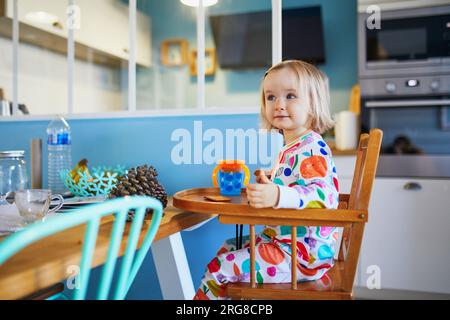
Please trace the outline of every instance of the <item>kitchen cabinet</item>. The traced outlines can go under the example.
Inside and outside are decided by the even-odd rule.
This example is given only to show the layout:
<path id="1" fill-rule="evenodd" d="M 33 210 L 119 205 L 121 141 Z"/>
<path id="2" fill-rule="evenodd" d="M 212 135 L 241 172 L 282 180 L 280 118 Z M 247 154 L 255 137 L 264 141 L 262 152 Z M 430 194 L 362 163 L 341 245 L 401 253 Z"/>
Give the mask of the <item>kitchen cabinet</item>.
<path id="1" fill-rule="evenodd" d="M 372 266 L 379 267 L 381 289 L 389 289 L 450 294 L 450 278 L 448 274 L 450 262 L 450 234 L 448 230 L 450 226 L 450 179 L 398 178 L 391 178 L 377 177 L 374 183 L 369 211 L 369 219 L 365 229 L 360 257 L 358 275 L 356 286 L 365 287 L 368 279 L 371 275 L 368 268 Z M 356 157 L 335 157 L 335 162 L 339 178 L 341 193 L 350 193 L 352 179 L 352 164 L 356 161 Z"/>
<path id="2" fill-rule="evenodd" d="M 355 167 L 356 163 L 356 156 L 334 156 L 333 160 L 334 160 L 336 168 L 337 173 L 339 180 L 344 179 L 342 178 L 348 179 L 352 179 L 353 177 Z M 351 189 L 347 189 L 344 193 L 349 193 Z"/>
<path id="3" fill-rule="evenodd" d="M 92 59 L 95 62 L 119 67 L 129 59 L 129 13 L 128 6 L 119 0 L 99 0 L 95 1 L 85 0 L 75 0 L 76 5 L 79 9 L 79 28 L 74 29 L 74 37 L 76 44 L 76 54 L 77 58 L 88 60 Z M 20 41 L 43 47 L 65 54 L 67 45 L 67 36 L 68 32 L 66 22 L 68 1 L 54 0 L 19 0 L 18 5 L 18 12 L 20 24 Z M 138 65 L 149 67 L 151 63 L 151 18 L 138 10 L 137 15 L 137 26 L 136 41 L 137 45 L 136 60 Z M 1 19 L 2 32 L 4 36 L 10 37 L 11 27 L 13 15 L 13 0 L 0 0 L 0 8 L 2 5 L 4 15 Z M 30 15 L 35 15 L 34 20 Z"/>
<path id="4" fill-rule="evenodd" d="M 374 186 L 369 215 L 369 222 L 366 227 L 362 247 L 360 265 L 362 271 L 366 270 L 370 265 L 379 266 L 381 273 L 381 288 L 442 293 L 450 294 L 450 278 L 448 274 L 450 262 L 450 250 L 448 246 L 450 242 L 450 179 L 441 179 L 377 178 Z M 363 272 L 361 281 L 365 283 L 368 275 Z"/>

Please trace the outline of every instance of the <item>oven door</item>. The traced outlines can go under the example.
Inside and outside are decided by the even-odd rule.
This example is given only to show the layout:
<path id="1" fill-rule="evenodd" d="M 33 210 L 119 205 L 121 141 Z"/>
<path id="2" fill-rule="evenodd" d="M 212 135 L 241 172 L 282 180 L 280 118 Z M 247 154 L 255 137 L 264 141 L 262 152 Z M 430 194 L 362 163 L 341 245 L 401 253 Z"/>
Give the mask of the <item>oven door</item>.
<path id="1" fill-rule="evenodd" d="M 383 130 L 383 140 L 377 175 L 387 177 L 416 177 L 439 178 L 450 178 L 450 96 L 416 98 L 405 97 L 378 99 L 362 99 L 361 121 L 363 133 L 373 128 L 379 128 Z"/>
<path id="2" fill-rule="evenodd" d="M 369 29 L 366 24 L 367 19 L 370 15 L 365 13 L 359 14 L 359 69 L 361 77 L 409 75 L 416 74 L 440 74 L 450 70 L 450 6 L 433 7 L 386 11 L 381 11 L 381 29 Z"/>

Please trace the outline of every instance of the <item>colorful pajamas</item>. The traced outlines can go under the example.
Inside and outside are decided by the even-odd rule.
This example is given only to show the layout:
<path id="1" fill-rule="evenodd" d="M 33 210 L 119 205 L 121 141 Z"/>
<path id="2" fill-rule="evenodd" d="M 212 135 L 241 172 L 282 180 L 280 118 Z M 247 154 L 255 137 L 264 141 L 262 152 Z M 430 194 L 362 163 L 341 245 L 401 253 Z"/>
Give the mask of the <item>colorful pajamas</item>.
<path id="1" fill-rule="evenodd" d="M 293 142 L 283 147 L 273 168 L 271 178 L 273 182 L 278 185 L 280 193 L 279 204 L 274 208 L 289 208 L 293 209 L 314 208 L 327 208 L 336 209 L 338 205 L 339 190 L 336 170 L 329 148 L 319 134 L 313 131 L 308 131 Z M 247 235 L 243 249 L 236 250 L 235 239 L 228 239 L 209 264 L 194 299 L 226 299 L 226 285 L 230 282 L 250 282 L 250 258 L 249 239 Z M 256 268 L 256 283 L 285 283 L 291 281 L 291 235 L 289 226 L 266 226 L 262 232 L 256 236 L 255 264 Z M 308 227 L 298 226 L 297 231 L 297 272 L 299 281 L 325 280 L 324 274 L 333 266 L 333 260 L 338 233 L 336 228 L 323 226 L 317 227 Z"/>

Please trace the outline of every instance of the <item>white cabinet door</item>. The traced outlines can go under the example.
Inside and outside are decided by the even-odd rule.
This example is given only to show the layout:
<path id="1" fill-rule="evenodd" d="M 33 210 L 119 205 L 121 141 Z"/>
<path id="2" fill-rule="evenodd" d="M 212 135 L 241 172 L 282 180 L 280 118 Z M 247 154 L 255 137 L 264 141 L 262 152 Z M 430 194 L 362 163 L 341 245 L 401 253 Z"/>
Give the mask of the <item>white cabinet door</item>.
<path id="1" fill-rule="evenodd" d="M 125 60 L 129 60 L 129 13 L 128 6 L 116 0 L 77 0 L 76 2 L 81 10 L 81 28 L 75 32 L 75 40 L 89 47 L 92 47 Z M 136 54 L 136 59 L 138 64 L 147 66 L 151 66 L 151 48 L 150 50 L 151 34 L 150 17 L 138 11 L 137 14 L 136 43 L 137 47 Z"/>
<path id="2" fill-rule="evenodd" d="M 67 37 L 67 32 L 65 24 L 66 20 L 66 12 L 68 1 L 54 0 L 18 0 L 18 17 L 19 21 L 37 28 L 63 37 Z M 13 19 L 13 4 L 14 0 L 7 0 L 7 16 Z M 61 27 L 52 24 L 56 21 Z"/>
<path id="3" fill-rule="evenodd" d="M 353 177 L 356 161 L 356 156 L 335 156 L 333 160 L 335 164 L 337 173 L 339 180 L 344 179 L 342 178 L 348 179 L 346 178 L 352 179 Z M 341 189 L 341 193 L 349 193 L 350 189 L 347 190 L 349 191 L 342 191 Z"/>
<path id="4" fill-rule="evenodd" d="M 450 293 L 450 277 L 448 273 L 450 268 L 450 180 L 406 179 L 377 178 L 374 185 L 369 214 L 369 221 L 366 226 L 361 253 L 362 284 L 366 282 L 369 275 L 365 272 L 370 265 L 379 266 L 381 273 L 381 289 L 393 289 L 445 293 Z M 405 190 L 407 184 L 415 183 L 421 190 Z"/>

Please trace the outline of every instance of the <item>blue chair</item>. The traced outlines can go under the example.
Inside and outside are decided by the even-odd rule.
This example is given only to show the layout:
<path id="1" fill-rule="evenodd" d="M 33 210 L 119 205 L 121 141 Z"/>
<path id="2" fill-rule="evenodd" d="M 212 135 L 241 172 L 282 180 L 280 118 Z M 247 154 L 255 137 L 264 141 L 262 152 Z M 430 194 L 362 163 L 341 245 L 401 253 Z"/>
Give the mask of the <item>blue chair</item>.
<path id="1" fill-rule="evenodd" d="M 116 215 L 112 231 L 107 257 L 103 268 L 98 290 L 97 299 L 102 300 L 108 299 L 116 263 L 129 210 L 135 209 L 135 213 L 129 232 L 127 244 L 116 282 L 115 288 L 112 299 L 117 300 L 123 300 L 127 293 L 148 251 L 160 225 L 163 211 L 161 202 L 153 198 L 137 196 L 114 199 L 84 207 L 78 210 L 56 216 L 46 221 L 32 224 L 20 231 L 7 237 L 0 245 L 0 266 L 9 258 L 27 246 L 41 239 L 70 228 L 83 224 L 87 224 L 84 240 L 80 265 L 79 284 L 74 290 L 73 300 L 85 300 L 88 286 L 92 260 L 101 218 L 110 215 Z M 135 257 L 138 241 L 145 215 L 146 209 L 153 209 L 152 221 L 140 248 Z"/>

